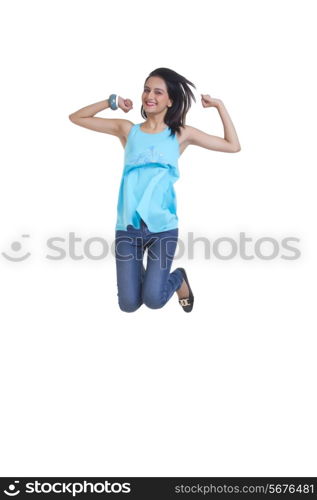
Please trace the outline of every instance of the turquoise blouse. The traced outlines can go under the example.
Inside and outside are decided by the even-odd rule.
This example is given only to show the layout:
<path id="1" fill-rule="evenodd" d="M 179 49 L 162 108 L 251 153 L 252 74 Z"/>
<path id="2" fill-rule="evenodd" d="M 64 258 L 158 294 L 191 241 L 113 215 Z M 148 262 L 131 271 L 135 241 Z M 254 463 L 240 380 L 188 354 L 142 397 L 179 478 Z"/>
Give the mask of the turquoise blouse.
<path id="1" fill-rule="evenodd" d="M 170 128 L 166 127 L 163 131 L 154 134 L 143 132 L 140 124 L 134 124 L 131 128 L 127 138 L 124 157 L 124 167 L 118 197 L 116 230 L 127 230 L 127 225 L 132 225 L 136 228 L 141 228 L 140 219 L 142 218 L 151 232 L 160 232 L 170 230 L 178 227 L 177 202 L 173 184 L 179 178 L 178 161 L 180 154 L 177 136 L 170 136 Z"/>

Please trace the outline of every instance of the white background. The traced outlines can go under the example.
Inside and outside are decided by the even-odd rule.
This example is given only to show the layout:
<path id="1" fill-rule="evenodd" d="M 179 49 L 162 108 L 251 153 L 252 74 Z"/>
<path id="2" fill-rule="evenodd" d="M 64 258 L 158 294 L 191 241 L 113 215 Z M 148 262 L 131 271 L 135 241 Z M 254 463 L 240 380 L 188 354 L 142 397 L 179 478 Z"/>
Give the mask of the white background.
<path id="1" fill-rule="evenodd" d="M 241 1 L 149 2 L 61 1 L 4 2 L 1 9 L 2 76 L 1 81 L 1 116 L 0 251 L 15 257 L 30 252 L 30 258 L 15 263 L 0 254 L 1 298 L 1 476 L 70 476 L 316 476 L 316 319 L 314 310 L 316 301 L 316 80 L 314 75 L 316 36 L 313 1 Z M 118 308 L 114 255 L 94 260 L 84 255 L 84 243 L 95 236 L 113 243 L 118 191 L 123 167 L 123 147 L 117 138 L 73 125 L 67 116 L 80 108 L 117 94 L 133 100 L 132 112 L 104 110 L 97 116 L 124 118 L 141 124 L 141 94 L 145 79 L 153 69 L 163 66 L 177 71 L 196 85 L 195 98 L 185 123 L 211 134 L 223 136 L 222 122 L 216 108 L 202 108 L 200 92 L 222 100 L 233 120 L 242 148 L 236 155 L 190 146 L 179 159 L 180 178 L 175 185 L 178 203 L 179 237 L 186 242 L 188 231 L 212 241 L 227 236 L 238 242 L 240 231 L 252 239 L 247 252 L 254 255 L 254 242 L 264 236 L 275 238 L 279 245 L 284 237 L 299 238 L 300 259 L 282 260 L 282 249 L 274 260 L 207 257 L 197 242 L 194 258 L 181 257 L 171 268 L 185 267 L 196 299 L 192 314 L 183 313 L 175 294 L 162 309 L 152 310 L 144 306 L 131 315 Z M 71 232 L 81 239 L 76 248 L 82 259 L 48 260 L 47 238 L 62 237 L 65 250 Z M 19 254 L 10 247 L 15 240 L 23 244 Z M 96 244 L 90 253 L 98 255 L 102 248 Z"/>

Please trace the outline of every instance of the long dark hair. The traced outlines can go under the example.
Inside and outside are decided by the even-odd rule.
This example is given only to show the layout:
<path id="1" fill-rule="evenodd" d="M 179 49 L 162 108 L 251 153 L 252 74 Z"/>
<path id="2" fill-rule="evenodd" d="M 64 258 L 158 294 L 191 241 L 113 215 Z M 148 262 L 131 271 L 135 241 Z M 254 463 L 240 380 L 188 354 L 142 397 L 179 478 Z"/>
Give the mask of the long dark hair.
<path id="1" fill-rule="evenodd" d="M 189 86 L 190 85 L 196 89 L 195 85 L 183 76 L 168 68 L 161 67 L 154 70 L 147 77 L 144 84 L 145 86 L 148 79 L 153 76 L 159 76 L 165 81 L 167 88 L 169 98 L 173 101 L 173 105 L 168 110 L 164 118 L 165 123 L 170 127 L 171 131 L 170 135 L 174 136 L 176 131 L 180 134 L 180 128 L 185 126 L 186 115 L 191 106 L 191 98 L 196 102 L 195 96 Z M 146 119 L 147 115 L 142 104 L 141 109 L 141 116 Z"/>

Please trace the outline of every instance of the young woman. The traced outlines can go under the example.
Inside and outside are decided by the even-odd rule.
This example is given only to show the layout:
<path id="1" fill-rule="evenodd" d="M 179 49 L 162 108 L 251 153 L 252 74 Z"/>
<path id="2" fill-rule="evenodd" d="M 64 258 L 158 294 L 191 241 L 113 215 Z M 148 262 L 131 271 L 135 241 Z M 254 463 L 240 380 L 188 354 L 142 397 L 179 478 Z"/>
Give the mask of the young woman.
<path id="1" fill-rule="evenodd" d="M 170 273 L 178 238 L 178 217 L 176 211 L 176 198 L 173 185 L 179 176 L 178 158 L 190 144 L 211 150 L 231 153 L 240 151 L 240 145 L 234 126 L 222 101 L 201 93 L 202 107 L 216 107 L 222 120 L 224 128 L 224 138 L 211 135 L 191 126 L 185 125 L 186 115 L 191 105 L 191 99 L 196 100 L 189 86 L 197 87 L 183 76 L 168 68 L 157 68 L 146 78 L 142 95 L 141 115 L 146 122 L 135 124 L 129 120 L 94 117 L 97 113 L 110 107 L 114 110 L 119 107 L 127 114 L 133 107 L 132 101 L 112 94 L 107 99 L 80 109 L 68 116 L 72 122 L 86 128 L 118 137 L 125 150 L 124 157 L 124 166 L 119 193 L 117 208 L 117 220 L 115 230 L 115 244 L 118 298 L 119 307 L 124 312 L 134 312 L 143 304 L 153 309 L 162 308 L 176 291 L 179 302 L 185 312 L 190 312 L 193 307 L 194 297 L 184 268 L 178 268 Z M 148 249 L 147 268 L 143 266 L 144 251 Z"/>

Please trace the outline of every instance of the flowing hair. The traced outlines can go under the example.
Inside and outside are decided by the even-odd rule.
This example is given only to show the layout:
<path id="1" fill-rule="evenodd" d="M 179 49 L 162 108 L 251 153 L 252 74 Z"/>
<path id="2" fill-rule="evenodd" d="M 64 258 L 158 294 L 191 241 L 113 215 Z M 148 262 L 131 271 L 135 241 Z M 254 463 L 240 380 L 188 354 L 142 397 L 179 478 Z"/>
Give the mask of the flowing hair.
<path id="1" fill-rule="evenodd" d="M 180 134 L 180 128 L 185 126 L 186 119 L 186 115 L 190 108 L 192 103 L 191 98 L 196 102 L 195 96 L 189 86 L 190 85 L 196 89 L 195 85 L 183 76 L 168 68 L 161 67 L 154 70 L 149 74 L 145 81 L 144 86 L 145 86 L 148 79 L 153 76 L 159 76 L 165 81 L 169 98 L 171 99 L 173 103 L 171 107 L 169 107 L 164 119 L 165 124 L 170 127 L 172 136 L 174 136 L 176 131 Z M 148 118 L 142 103 L 141 110 L 141 114 L 143 118 Z"/>

